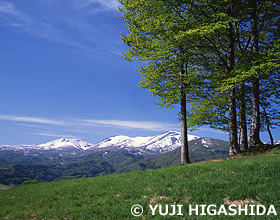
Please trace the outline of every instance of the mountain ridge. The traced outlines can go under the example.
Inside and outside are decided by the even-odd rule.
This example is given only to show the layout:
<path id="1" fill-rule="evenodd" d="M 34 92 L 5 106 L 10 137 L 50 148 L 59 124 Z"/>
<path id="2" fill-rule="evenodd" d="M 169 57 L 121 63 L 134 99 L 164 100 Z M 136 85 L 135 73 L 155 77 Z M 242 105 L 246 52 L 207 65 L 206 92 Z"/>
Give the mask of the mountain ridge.
<path id="1" fill-rule="evenodd" d="M 0 145 L 0 150 L 30 150 L 28 149 L 37 150 L 64 150 L 72 148 L 77 150 L 84 151 L 97 151 L 112 148 L 142 148 L 149 151 L 153 151 L 159 153 L 163 153 L 171 151 L 179 147 L 181 138 L 180 132 L 173 131 L 169 131 L 162 134 L 154 136 L 140 137 L 141 136 L 134 137 L 130 137 L 122 135 L 115 136 L 109 137 L 101 141 L 96 144 L 92 144 L 88 142 L 79 139 L 61 138 L 46 143 L 35 145 Z M 200 137 L 193 135 L 188 135 L 189 141 Z"/>
<path id="2" fill-rule="evenodd" d="M 131 138 L 126 136 L 116 136 L 107 138 L 95 145 L 78 139 L 61 138 L 56 140 L 39 145 L 30 145 L 11 147 L 0 146 L 0 183 L 10 185 L 18 185 L 27 180 L 37 180 L 41 182 L 46 182 L 72 178 L 90 177 L 115 173 L 118 172 L 127 172 L 146 169 L 156 169 L 162 167 L 174 166 L 180 164 L 180 153 L 181 137 L 179 132 L 170 131 L 156 136 L 140 137 Z M 195 136 L 189 136 L 189 145 L 190 157 L 192 162 L 210 159 L 227 157 L 228 153 L 228 142 Z"/>
<path id="3" fill-rule="evenodd" d="M 48 182 L 63 179 L 81 178 L 118 173 L 149 169 L 156 169 L 164 167 L 175 166 L 180 164 L 180 147 L 165 153 L 161 153 L 149 150 L 145 148 L 103 148 L 99 151 L 82 151 L 75 148 L 67 151 L 47 150 L 40 151 L 36 150 L 31 150 L 27 151 L 19 150 L 19 152 L 9 151 L 0 151 L 0 183 L 8 185 L 12 185 L 16 186 L 27 180 L 37 180 L 41 182 Z M 189 149 L 191 162 L 228 157 L 228 142 L 215 139 L 203 137 L 189 141 Z"/>

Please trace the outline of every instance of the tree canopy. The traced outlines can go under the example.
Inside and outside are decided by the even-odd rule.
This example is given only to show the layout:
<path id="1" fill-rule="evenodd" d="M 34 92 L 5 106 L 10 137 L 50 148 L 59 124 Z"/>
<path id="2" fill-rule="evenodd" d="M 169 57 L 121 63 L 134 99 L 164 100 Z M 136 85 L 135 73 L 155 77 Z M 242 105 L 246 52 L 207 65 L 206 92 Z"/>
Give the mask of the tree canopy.
<path id="1" fill-rule="evenodd" d="M 182 139 L 182 149 L 187 150 L 187 124 L 195 128 L 202 125 L 209 125 L 213 128 L 229 132 L 230 156 L 260 142 L 259 135 L 260 129 L 264 127 L 268 130 L 279 123 L 279 112 L 274 106 L 279 103 L 279 71 L 280 65 L 279 44 L 279 20 L 280 10 L 278 1 L 261 1 L 251 0 L 247 1 L 227 0 L 220 1 L 212 0 L 202 0 L 198 1 L 190 0 L 177 1 L 163 0 L 152 1 L 144 0 L 120 0 L 123 19 L 126 23 L 127 32 L 121 34 L 122 40 L 129 46 L 129 50 L 123 54 L 123 58 L 129 61 L 138 60 L 144 61 L 144 65 L 140 66 L 138 70 L 142 75 L 139 87 L 149 89 L 152 95 L 158 97 L 160 106 L 171 107 L 179 102 Z M 251 122 L 250 134 L 248 145 L 247 124 Z M 192 103 L 191 108 L 187 111 L 186 102 Z M 189 162 L 188 156 L 181 160 L 185 160 L 181 163 Z"/>

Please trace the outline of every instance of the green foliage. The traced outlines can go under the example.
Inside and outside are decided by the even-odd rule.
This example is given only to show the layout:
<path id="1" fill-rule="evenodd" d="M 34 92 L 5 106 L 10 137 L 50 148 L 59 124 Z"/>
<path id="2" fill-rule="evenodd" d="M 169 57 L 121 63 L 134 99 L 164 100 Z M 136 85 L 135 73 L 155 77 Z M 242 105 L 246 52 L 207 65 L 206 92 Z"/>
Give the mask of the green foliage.
<path id="1" fill-rule="evenodd" d="M 209 91 L 204 94 L 202 99 L 201 100 L 194 103 L 192 105 L 189 110 L 188 115 L 188 126 L 189 126 L 191 130 L 195 130 L 196 126 L 209 125 L 212 129 L 217 129 L 228 132 L 229 131 L 228 126 L 228 95 L 224 93 L 220 93 L 213 91 L 211 92 Z"/>
<path id="2" fill-rule="evenodd" d="M 180 3 L 168 1 L 158 1 L 139 0 L 135 1 L 120 1 L 124 6 L 121 10 L 123 14 L 122 18 L 127 24 L 128 33 L 122 33 L 122 40 L 131 48 L 122 57 L 128 61 L 137 60 L 145 61 L 145 65 L 140 66 L 138 71 L 143 75 L 139 87 L 149 89 L 153 96 L 158 97 L 160 100 L 158 104 L 162 106 L 169 107 L 180 102 L 180 97 L 182 90 L 181 84 L 184 84 L 183 92 L 189 96 L 187 98 L 189 102 L 194 98 L 195 90 L 201 86 L 202 75 L 197 57 L 201 52 L 196 48 L 200 43 L 198 36 L 209 34 L 212 30 L 208 22 L 204 23 L 193 18 L 198 11 L 198 5 L 190 1 Z M 219 25 L 215 23 L 215 29 L 219 29 Z M 189 10 L 182 10 L 187 6 Z"/>
<path id="3" fill-rule="evenodd" d="M 35 180 L 26 180 L 28 181 L 24 181 L 22 184 L 22 185 L 33 184 L 39 183 L 39 181 Z"/>
<path id="4" fill-rule="evenodd" d="M 232 33 L 229 28 L 218 29 L 208 35 L 202 37 L 206 43 L 202 44 L 207 50 L 206 55 L 208 59 L 203 68 L 211 73 L 207 75 L 209 80 L 204 88 L 195 101 L 189 110 L 189 126 L 197 127 L 203 125 L 208 125 L 215 129 L 220 129 L 224 131 L 229 131 L 228 124 L 229 104 L 227 90 L 234 88 L 237 90 L 242 86 L 249 88 L 244 91 L 245 95 L 235 94 L 232 98 L 237 99 L 237 112 L 242 102 L 246 104 L 246 108 L 245 113 L 250 123 L 252 112 L 252 105 L 248 98 L 252 98 L 252 85 L 251 80 L 258 77 L 260 81 L 260 96 L 262 100 L 267 107 L 270 122 L 272 127 L 279 124 L 279 111 L 277 112 L 274 106 L 279 106 L 279 70 L 280 66 L 279 41 L 279 18 L 280 6 L 278 1 L 266 1 L 262 3 L 257 3 L 257 16 L 256 20 L 257 24 L 257 44 L 258 50 L 253 49 L 252 19 L 251 14 L 253 9 L 250 5 L 252 1 L 224 1 L 220 6 L 220 2 L 214 1 L 208 1 L 203 10 L 209 11 L 201 16 L 214 16 L 225 13 L 230 9 L 231 13 L 229 17 L 225 15 L 224 25 L 232 25 Z M 234 53 L 234 58 L 232 67 L 228 66 L 230 51 Z M 230 34 L 234 38 L 232 48 L 230 48 L 229 38 Z M 220 23 L 221 16 L 215 21 Z M 266 122 L 262 119 L 262 127 Z M 214 10 L 211 12 L 208 7 Z M 236 118 L 238 121 L 239 115 Z"/>
<path id="5" fill-rule="evenodd" d="M 234 126 L 229 127 L 229 117 L 231 126 L 237 122 L 240 116 L 233 116 L 243 102 L 248 108 L 244 110 L 249 122 L 252 114 L 252 106 L 248 99 L 252 94 L 257 95 L 250 90 L 245 89 L 245 94 L 241 95 L 235 92 L 240 86 L 252 87 L 252 79 L 259 78 L 261 82 L 267 84 L 271 78 L 278 72 L 280 67 L 279 38 L 280 5 L 278 1 L 257 2 L 254 7 L 253 1 L 177 1 L 161 0 L 157 1 L 139 0 L 119 0 L 123 6 L 121 10 L 123 14 L 121 18 L 126 22 L 127 32 L 122 33 L 122 40 L 129 46 L 129 50 L 122 57 L 129 61 L 137 60 L 144 61 L 144 65 L 139 67 L 139 72 L 143 75 L 139 87 L 149 89 L 153 96 L 158 97 L 160 106 L 171 107 L 180 102 L 180 95 L 185 92 L 187 102 L 192 103 L 192 107 L 188 110 L 189 126 L 196 128 L 203 125 L 209 125 L 213 128 L 229 131 L 234 137 L 237 131 Z M 267 97 L 271 94 L 278 99 L 280 92 L 275 90 L 279 85 L 274 83 L 270 90 L 261 90 L 262 95 Z M 278 119 L 271 116 L 276 111 L 266 103 L 271 125 L 278 124 Z M 227 91 L 233 91 L 230 96 Z M 230 104 L 234 107 L 229 108 Z"/>
<path id="6" fill-rule="evenodd" d="M 267 207 L 273 203 L 278 214 L 280 210 L 280 189 L 279 185 L 280 173 L 280 156 L 279 146 L 263 154 L 252 157 L 246 156 L 220 160 L 220 161 L 172 167 L 163 169 L 139 171 L 135 172 L 71 180 L 64 180 L 55 182 L 21 186 L 0 192 L 0 219 L 136 219 L 131 215 L 130 208 L 137 203 L 144 207 L 143 218 L 148 219 L 168 219 L 168 217 L 162 218 L 158 215 L 152 216 L 148 207 L 159 203 L 163 205 L 180 204 L 186 207 L 190 204 L 223 205 L 225 199 L 230 201 L 239 200 L 253 200 Z M 169 216 L 173 219 L 198 219 L 198 216 Z M 275 216 L 267 216 L 250 216 L 254 219 L 270 219 Z M 199 216 L 199 219 L 216 219 L 220 216 Z M 232 219 L 232 216 L 221 215 L 219 219 Z M 248 216 L 234 216 L 238 219 L 248 219 Z"/>

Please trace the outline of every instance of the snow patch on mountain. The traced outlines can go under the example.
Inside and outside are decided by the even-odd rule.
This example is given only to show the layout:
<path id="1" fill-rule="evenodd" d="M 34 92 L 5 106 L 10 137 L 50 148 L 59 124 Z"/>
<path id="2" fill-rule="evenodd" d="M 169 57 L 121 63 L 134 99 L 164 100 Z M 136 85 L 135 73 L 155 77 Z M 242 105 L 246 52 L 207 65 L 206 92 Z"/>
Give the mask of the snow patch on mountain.
<path id="1" fill-rule="evenodd" d="M 146 142 L 153 137 L 137 137 L 133 138 L 126 136 L 121 135 L 119 136 L 110 137 L 95 145 L 95 148 L 105 148 L 115 146 L 121 148 L 133 147 L 137 147 L 141 146 L 142 143 Z"/>
<path id="2" fill-rule="evenodd" d="M 280 140 L 277 140 L 273 142 L 274 144 L 275 145 L 280 144 Z M 270 141 L 268 142 L 264 142 L 264 144 L 269 144 L 270 146 L 271 142 Z"/>
<path id="3" fill-rule="evenodd" d="M 72 139 L 62 138 L 53 141 L 38 145 L 37 146 L 46 150 L 56 149 L 63 148 L 75 148 L 81 150 L 86 150 L 91 148 L 95 146 L 94 145 L 84 141 L 77 139 Z"/>
<path id="4" fill-rule="evenodd" d="M 209 145 L 208 147 L 206 139 L 202 139 L 201 142 L 201 143 L 204 147 L 209 148 Z"/>
<path id="5" fill-rule="evenodd" d="M 119 148 L 144 148 L 148 150 L 161 153 L 171 151 L 181 146 L 181 137 L 180 132 L 172 131 L 170 131 L 157 136 L 139 137 L 133 137 L 133 138 L 125 136 L 117 136 L 108 138 L 101 142 L 96 145 L 95 147 L 100 148 L 106 148 L 110 147 Z M 190 135 L 188 135 L 188 141 L 199 138 L 198 136 Z"/>

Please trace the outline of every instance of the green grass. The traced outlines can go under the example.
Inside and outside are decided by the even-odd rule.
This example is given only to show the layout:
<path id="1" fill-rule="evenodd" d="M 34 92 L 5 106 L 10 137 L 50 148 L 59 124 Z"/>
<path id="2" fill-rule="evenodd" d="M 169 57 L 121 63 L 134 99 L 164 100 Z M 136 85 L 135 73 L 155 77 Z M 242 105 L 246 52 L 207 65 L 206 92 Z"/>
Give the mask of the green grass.
<path id="1" fill-rule="evenodd" d="M 76 220 L 85 219 L 168 219 L 280 219 L 278 216 L 227 216 L 223 215 L 217 216 L 188 216 L 187 208 L 189 204 L 215 204 L 219 206 L 224 204 L 224 198 L 231 201 L 238 200 L 252 200 L 267 207 L 273 204 L 280 216 L 280 151 L 277 147 L 263 154 L 254 156 L 246 155 L 214 162 L 198 163 L 185 166 L 179 166 L 156 170 L 136 171 L 136 172 L 70 180 L 65 180 L 49 183 L 40 183 L 21 186 L 0 191 L 0 219 L 71 219 Z M 157 213 L 154 217 L 149 209 L 149 204 L 153 205 L 160 204 L 182 204 L 184 216 L 170 216 L 162 217 Z M 135 204 L 141 204 L 144 209 L 143 216 L 137 218 L 132 216 L 130 209 Z"/>
<path id="2" fill-rule="evenodd" d="M 8 186 L 5 186 L 7 185 L 0 184 L 0 191 L 10 189 L 12 187 Z"/>

